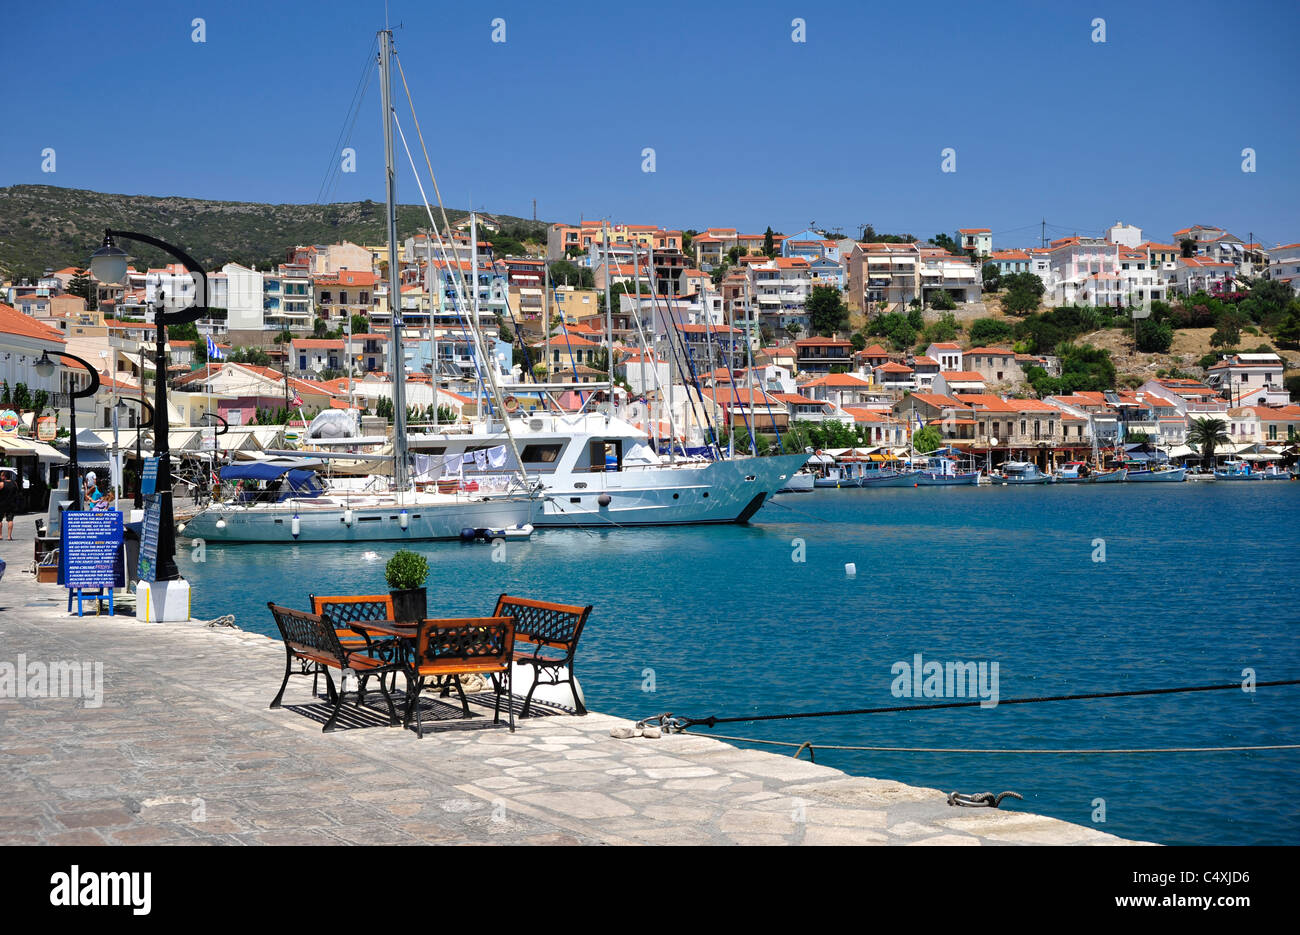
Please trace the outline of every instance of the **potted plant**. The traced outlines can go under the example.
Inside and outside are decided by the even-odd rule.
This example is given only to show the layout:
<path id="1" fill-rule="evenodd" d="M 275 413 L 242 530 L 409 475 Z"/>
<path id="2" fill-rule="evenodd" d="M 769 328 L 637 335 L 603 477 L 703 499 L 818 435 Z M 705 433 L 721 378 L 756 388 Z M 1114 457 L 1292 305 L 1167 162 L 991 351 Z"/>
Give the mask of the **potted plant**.
<path id="1" fill-rule="evenodd" d="M 386 564 L 385 574 L 392 598 L 395 619 L 401 621 L 417 621 L 426 618 L 427 603 L 426 590 L 424 586 L 428 573 L 428 563 L 423 556 L 408 550 L 398 550 Z"/>

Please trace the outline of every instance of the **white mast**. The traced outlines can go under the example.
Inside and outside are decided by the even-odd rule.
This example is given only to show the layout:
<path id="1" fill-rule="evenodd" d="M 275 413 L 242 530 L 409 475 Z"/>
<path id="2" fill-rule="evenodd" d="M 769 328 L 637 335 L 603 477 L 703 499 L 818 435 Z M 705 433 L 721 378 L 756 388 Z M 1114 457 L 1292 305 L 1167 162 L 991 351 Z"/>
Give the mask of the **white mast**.
<path id="1" fill-rule="evenodd" d="M 430 338 L 431 369 L 430 374 L 433 394 L 433 419 L 435 434 L 439 423 L 439 397 L 437 343 L 432 301 L 433 289 L 432 244 L 432 232 L 426 239 L 426 272 L 425 283 L 430 305 L 429 334 Z"/>
<path id="2" fill-rule="evenodd" d="M 639 259 L 636 240 L 631 243 L 633 256 L 635 298 L 634 303 L 639 313 L 640 303 L 640 294 Z M 648 402 L 648 395 L 646 391 L 645 368 L 645 351 L 640 354 L 641 361 L 640 366 L 640 384 Z M 640 332 L 639 315 L 638 316 L 638 332 Z M 649 420 L 647 415 L 647 425 Z"/>
<path id="3" fill-rule="evenodd" d="M 391 321 L 392 365 L 394 416 L 394 486 L 399 492 L 407 489 L 409 480 L 405 382 L 406 370 L 401 334 L 401 305 L 400 272 L 398 265 L 396 214 L 396 173 L 394 157 L 392 124 L 393 116 L 391 97 L 391 55 L 392 35 L 389 30 L 380 32 L 382 102 L 384 125 L 387 219 L 389 250 L 388 286 Z"/>
<path id="4" fill-rule="evenodd" d="M 612 347 L 612 309 L 610 291 L 611 270 L 610 265 L 608 220 L 603 220 L 602 225 L 605 274 L 606 334 L 608 392 L 608 399 L 606 409 L 606 421 L 613 414 Z"/>

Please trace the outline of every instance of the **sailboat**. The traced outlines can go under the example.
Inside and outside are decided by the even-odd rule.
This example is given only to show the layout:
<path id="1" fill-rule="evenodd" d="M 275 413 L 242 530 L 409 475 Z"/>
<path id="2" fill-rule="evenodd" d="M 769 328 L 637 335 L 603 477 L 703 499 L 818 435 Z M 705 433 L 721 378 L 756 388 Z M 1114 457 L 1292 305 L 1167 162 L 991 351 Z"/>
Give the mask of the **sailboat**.
<path id="1" fill-rule="evenodd" d="M 417 490 L 412 484 L 409 453 L 396 218 L 396 174 L 394 156 L 391 62 L 392 34 L 386 30 L 379 33 L 385 152 L 389 287 L 394 410 L 393 453 L 388 456 L 364 455 L 360 457 L 392 462 L 391 483 L 384 477 L 373 478 L 365 490 L 333 488 L 319 481 L 320 457 L 262 463 L 262 476 L 249 478 L 269 485 L 257 495 L 216 503 L 196 515 L 183 529 L 184 536 L 212 541 L 249 542 L 330 542 L 452 539 L 483 535 L 527 535 L 540 502 L 525 473 L 519 469 L 501 493 L 431 488 Z"/>

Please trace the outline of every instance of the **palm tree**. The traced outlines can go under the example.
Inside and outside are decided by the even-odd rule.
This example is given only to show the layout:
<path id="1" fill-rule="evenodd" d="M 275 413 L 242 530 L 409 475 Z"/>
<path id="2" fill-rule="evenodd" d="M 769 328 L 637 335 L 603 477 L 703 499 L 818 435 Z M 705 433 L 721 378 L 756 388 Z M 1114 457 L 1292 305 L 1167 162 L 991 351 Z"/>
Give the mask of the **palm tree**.
<path id="1" fill-rule="evenodd" d="M 1201 455 L 1203 464 L 1208 460 L 1212 466 L 1216 448 L 1221 445 L 1226 445 L 1232 442 L 1226 430 L 1226 422 L 1221 419 L 1204 417 L 1195 420 L 1188 433 L 1186 441 L 1188 445 L 1196 449 Z"/>

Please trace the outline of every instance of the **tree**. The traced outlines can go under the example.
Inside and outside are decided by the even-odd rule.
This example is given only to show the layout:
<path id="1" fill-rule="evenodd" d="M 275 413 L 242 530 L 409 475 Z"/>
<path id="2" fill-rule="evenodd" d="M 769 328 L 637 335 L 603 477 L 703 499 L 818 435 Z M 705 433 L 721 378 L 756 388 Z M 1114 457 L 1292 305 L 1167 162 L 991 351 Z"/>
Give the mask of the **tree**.
<path id="1" fill-rule="evenodd" d="M 831 286 L 816 286 L 805 303 L 805 310 L 808 315 L 812 331 L 829 337 L 847 325 L 849 317 L 849 311 L 838 289 Z"/>
<path id="2" fill-rule="evenodd" d="M 912 441 L 912 445 L 918 452 L 925 453 L 931 452 L 943 445 L 943 438 L 940 430 L 933 426 L 926 426 L 914 433 Z"/>
<path id="3" fill-rule="evenodd" d="M 329 330 L 328 324 L 324 318 L 317 317 L 313 324 L 313 337 L 318 338 L 323 338 L 328 334 Z"/>
<path id="4" fill-rule="evenodd" d="M 68 294 L 81 297 L 85 300 L 86 308 L 92 310 L 97 308 L 97 291 L 86 270 L 78 268 L 71 279 L 66 290 Z"/>
<path id="5" fill-rule="evenodd" d="M 1279 346 L 1293 349 L 1300 348 L 1300 313 L 1291 310 L 1278 325 L 1274 332 L 1274 338 Z"/>
<path id="6" fill-rule="evenodd" d="M 865 336 L 860 330 L 850 335 L 850 341 L 855 351 L 859 351 L 864 350 L 867 345 L 867 340 Z"/>
<path id="7" fill-rule="evenodd" d="M 1030 293 L 1037 299 L 1042 297 L 1045 292 L 1045 287 L 1041 278 L 1035 274 L 1026 272 L 1008 274 L 1000 278 L 1000 285 L 1009 291 L 1025 291 Z"/>
<path id="8" fill-rule="evenodd" d="M 997 292 L 1000 286 L 1001 271 L 997 264 L 990 262 L 986 262 L 982 268 L 981 273 L 984 291 Z"/>
<path id="9" fill-rule="evenodd" d="M 951 342 L 955 339 L 959 330 L 959 326 L 954 315 L 946 311 L 939 320 L 926 327 L 924 335 L 927 343 Z"/>
<path id="10" fill-rule="evenodd" d="M 587 267 L 582 267 L 565 260 L 560 260 L 551 263 L 549 267 L 551 281 L 557 285 L 570 285 L 580 289 L 595 289 L 593 270 Z"/>
<path id="11" fill-rule="evenodd" d="M 949 292 L 945 289 L 940 289 L 931 294 L 930 301 L 931 308 L 939 310 L 949 311 L 955 309 L 956 305 L 955 301 Z"/>
<path id="12" fill-rule="evenodd" d="M 1136 344 L 1139 351 L 1150 353 L 1167 353 L 1172 345 L 1173 329 L 1167 322 L 1156 321 L 1151 318 L 1138 320 L 1135 327 L 1136 335 Z"/>
<path id="13" fill-rule="evenodd" d="M 944 233 L 939 233 L 932 238 L 932 242 L 936 245 L 944 249 L 949 253 L 958 256 L 964 255 L 965 251 L 960 246 L 959 241 Z"/>
<path id="14" fill-rule="evenodd" d="M 972 343 L 977 346 L 985 346 L 1010 341 L 1013 337 L 1013 328 L 1011 324 L 1000 319 L 988 318 L 982 318 L 974 321 L 969 328 L 969 337 Z"/>
<path id="15" fill-rule="evenodd" d="M 795 337 L 802 332 L 802 328 L 798 322 L 790 322 L 785 328 L 786 331 L 791 337 Z"/>
<path id="16" fill-rule="evenodd" d="M 1225 310 L 1219 317 L 1216 329 L 1210 339 L 1210 346 L 1215 347 L 1234 347 L 1239 344 L 1243 325 L 1242 315 L 1234 310 Z"/>
<path id="17" fill-rule="evenodd" d="M 774 242 L 774 234 L 772 229 L 769 224 L 764 235 L 764 240 L 763 253 L 770 258 L 775 256 L 776 252 Z"/>
<path id="18" fill-rule="evenodd" d="M 1231 441 L 1226 430 L 1226 422 L 1221 419 L 1202 417 L 1194 420 L 1187 434 L 1186 443 L 1201 455 L 1202 463 L 1212 465 L 1216 449 L 1220 446 L 1229 444 Z"/>
<path id="19" fill-rule="evenodd" d="M 370 328 L 369 320 L 366 316 L 358 314 L 353 314 L 350 319 L 351 334 L 365 334 L 369 332 Z"/>

